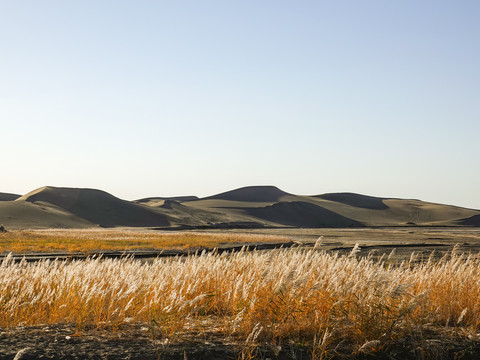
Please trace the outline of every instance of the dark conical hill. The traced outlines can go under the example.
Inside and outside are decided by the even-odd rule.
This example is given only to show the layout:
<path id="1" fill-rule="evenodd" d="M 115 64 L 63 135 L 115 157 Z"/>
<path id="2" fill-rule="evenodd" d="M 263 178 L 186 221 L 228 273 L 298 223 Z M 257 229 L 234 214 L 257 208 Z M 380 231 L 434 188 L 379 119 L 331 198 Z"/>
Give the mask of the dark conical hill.
<path id="1" fill-rule="evenodd" d="M 201 200 L 226 200 L 230 201 L 251 202 L 275 202 L 279 201 L 284 196 L 291 195 L 287 193 L 274 186 L 250 186 L 248 187 L 244 187 L 204 198 Z"/>

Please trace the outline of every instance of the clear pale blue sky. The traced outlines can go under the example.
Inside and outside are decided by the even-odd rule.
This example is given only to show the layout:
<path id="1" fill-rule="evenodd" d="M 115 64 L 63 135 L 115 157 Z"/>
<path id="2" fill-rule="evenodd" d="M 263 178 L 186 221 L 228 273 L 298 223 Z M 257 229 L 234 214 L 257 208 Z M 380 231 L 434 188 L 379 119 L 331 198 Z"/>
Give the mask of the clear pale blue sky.
<path id="1" fill-rule="evenodd" d="M 306 194 L 347 191 L 372 195 L 412 198 L 480 208 L 480 1 L 281 1 L 277 0 L 207 1 L 89 1 L 17 1 L 0 1 L 0 192 L 24 193 L 44 185 L 100 188 L 127 200 L 149 196 L 192 195 L 204 196 L 248 185 L 273 184 L 291 193 Z"/>

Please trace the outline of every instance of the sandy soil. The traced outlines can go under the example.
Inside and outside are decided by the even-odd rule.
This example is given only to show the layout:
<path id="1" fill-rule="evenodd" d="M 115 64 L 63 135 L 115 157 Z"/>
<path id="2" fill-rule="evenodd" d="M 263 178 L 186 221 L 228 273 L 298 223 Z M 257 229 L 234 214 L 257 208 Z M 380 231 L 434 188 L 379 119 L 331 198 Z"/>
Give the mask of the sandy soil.
<path id="1" fill-rule="evenodd" d="M 23 360 L 46 359 L 64 360 L 71 359 L 84 360 L 88 359 L 111 360 L 117 359 L 144 360 L 170 359 L 175 360 L 259 359 L 298 360 L 320 359 L 320 357 L 312 357 L 312 350 L 300 344 L 260 344 L 256 347 L 246 346 L 231 340 L 205 333 L 200 337 L 185 337 L 173 344 L 161 339 L 153 339 L 147 327 L 143 325 L 128 326 L 115 330 L 85 330 L 78 332 L 73 327 L 64 325 L 23 327 L 0 332 L 0 360 Z M 407 360 L 412 359 L 480 359 L 480 340 L 465 339 L 452 334 L 442 334 L 425 331 L 420 338 L 410 339 L 399 339 L 385 350 L 373 354 L 368 352 L 355 352 L 345 343 L 333 344 L 334 349 L 328 358 L 333 360 L 370 359 Z"/>
<path id="2" fill-rule="evenodd" d="M 60 325 L 49 326 L 21 327 L 5 332 L 0 332 L 0 360 L 13 359 L 19 360 L 48 359 L 64 360 L 71 359 L 116 359 L 145 360 L 172 359 L 176 360 L 227 359 L 240 359 L 252 350 L 230 339 L 221 338 L 217 335 L 205 333 L 200 336 L 187 335 L 180 341 L 170 343 L 164 339 L 154 339 L 147 325 L 141 325 L 123 326 L 120 330 L 85 330 L 78 332 L 72 326 Z M 264 344 L 254 350 L 258 358 L 292 359 L 296 358 L 303 359 L 308 358 L 308 350 L 301 346 L 285 346 L 281 348 Z"/>

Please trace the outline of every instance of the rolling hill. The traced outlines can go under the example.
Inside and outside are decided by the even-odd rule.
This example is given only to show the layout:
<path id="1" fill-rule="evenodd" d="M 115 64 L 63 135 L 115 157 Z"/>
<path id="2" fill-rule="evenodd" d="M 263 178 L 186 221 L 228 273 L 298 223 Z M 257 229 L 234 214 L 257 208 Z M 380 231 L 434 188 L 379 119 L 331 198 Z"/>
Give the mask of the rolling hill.
<path id="1" fill-rule="evenodd" d="M 167 226 L 170 224 L 166 216 L 154 212 L 149 209 L 125 200 L 121 200 L 106 192 L 94 189 L 60 188 L 46 186 L 33 191 L 15 200 L 17 202 L 42 203 L 46 203 L 57 206 L 85 220 L 103 227 L 128 226 Z"/>
<path id="2" fill-rule="evenodd" d="M 21 195 L 14 194 L 8 193 L 0 193 L 0 201 L 11 201 L 15 200 L 21 196 Z"/>
<path id="3" fill-rule="evenodd" d="M 310 196 L 290 194 L 274 186 L 249 186 L 202 198 L 194 196 L 152 197 L 132 201 L 122 200 L 106 192 L 94 189 L 66 188 L 46 186 L 35 190 L 22 196 L 12 194 L 0 193 L 0 223 L 11 229 L 36 228 L 134 227 L 183 228 L 212 228 L 259 227 L 367 227 L 390 226 L 480 226 L 480 210 L 477 210 L 410 199 L 383 198 L 351 193 L 332 193 Z"/>
<path id="4" fill-rule="evenodd" d="M 81 218 L 66 210 L 51 204 L 40 202 L 36 204 L 23 201 L 0 201 L 0 224 L 5 226 L 8 229 L 25 229 L 48 228 L 86 228 L 97 227 L 98 225 Z"/>
<path id="5" fill-rule="evenodd" d="M 202 199 L 207 200 L 225 200 L 229 201 L 252 202 L 278 202 L 281 198 L 290 194 L 287 193 L 274 186 L 250 186 L 248 187 L 244 187 L 215 195 L 208 197 Z"/>

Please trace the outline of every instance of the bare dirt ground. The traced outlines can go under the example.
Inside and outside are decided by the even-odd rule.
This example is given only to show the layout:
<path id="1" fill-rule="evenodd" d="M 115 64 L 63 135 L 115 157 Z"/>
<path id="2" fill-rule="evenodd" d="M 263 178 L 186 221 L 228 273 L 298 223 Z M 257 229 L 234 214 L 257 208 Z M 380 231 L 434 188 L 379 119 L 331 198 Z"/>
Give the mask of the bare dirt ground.
<path id="1" fill-rule="evenodd" d="M 108 360 L 122 359 L 139 360 L 160 360 L 164 359 L 181 360 L 215 360 L 220 359 L 241 360 L 266 359 L 289 360 L 306 360 L 329 359 L 333 360 L 372 359 L 390 360 L 447 359 L 480 359 L 480 341 L 459 336 L 455 334 L 440 334 L 435 331 L 425 331 L 416 339 L 397 339 L 386 349 L 374 353 L 354 351 L 348 343 L 340 342 L 326 357 L 322 357 L 322 350 L 315 352 L 310 348 L 301 344 L 257 344 L 253 347 L 221 337 L 217 334 L 186 335 L 170 344 L 160 338 L 153 338 L 147 327 L 140 325 L 123 326 L 121 329 L 107 330 L 86 329 L 78 332 L 73 326 L 63 325 L 50 325 L 48 326 L 22 327 L 0 332 L 0 360 L 29 360 L 40 359 L 63 360 L 85 360 L 89 359 Z"/>
<path id="2" fill-rule="evenodd" d="M 440 339 L 435 331 L 429 336 L 428 332 L 423 333 L 420 339 L 399 339 L 387 349 L 373 353 L 353 351 L 347 343 L 338 342 L 334 351 L 329 353 L 327 357 L 321 357 L 322 352 L 312 352 L 312 349 L 300 344 L 262 344 L 251 347 L 213 334 L 202 334 L 202 336 L 187 336 L 176 342 L 168 343 L 161 339 L 154 339 L 142 324 L 109 331 L 91 329 L 78 332 L 72 326 L 62 325 L 51 325 L 49 326 L 21 327 L 5 332 L 0 332 L 0 359 L 30 360 L 39 359 L 64 360 L 85 360 L 89 359 L 108 360 L 122 359 L 139 360 L 157 360 L 161 359 L 184 360 L 212 360 L 221 359 L 244 360 L 251 359 L 304 360 L 329 359 L 333 360 L 370 359 L 400 360 L 419 359 L 478 359 L 480 355 L 480 342 L 476 340 L 467 340 L 454 334 L 443 334 Z"/>
<path id="3" fill-rule="evenodd" d="M 157 336 L 153 336 L 148 326 L 142 325 L 124 326 L 120 329 L 101 330 L 89 329 L 78 331 L 72 326 L 64 325 L 51 325 L 47 326 L 21 327 L 6 331 L 0 332 L 0 359 L 21 359 L 25 360 L 34 359 L 78 360 L 95 359 L 133 359 L 144 360 L 171 359 L 185 360 L 244 359 L 254 357 L 265 359 L 270 358 L 281 359 L 307 359 L 309 351 L 306 347 L 290 345 L 281 347 L 265 344 L 255 349 L 244 346 L 233 339 L 226 339 L 216 334 L 205 332 L 200 335 L 186 334 L 179 340 L 170 343 Z"/>
<path id="4" fill-rule="evenodd" d="M 452 251 L 455 246 L 457 251 L 461 253 L 480 253 L 480 228 L 476 227 L 384 227 L 380 228 L 345 229 L 337 228 L 301 229 L 273 229 L 251 230 L 240 230 L 248 233 L 280 235 L 290 237 L 294 242 L 307 246 L 313 246 L 320 236 L 322 239 L 320 249 L 327 251 L 335 251 L 343 254 L 351 251 L 357 243 L 361 248 L 360 255 L 374 254 L 375 256 L 388 255 L 395 249 L 394 260 L 408 260 L 413 252 L 421 258 L 428 258 L 433 251 L 436 259 Z"/>

